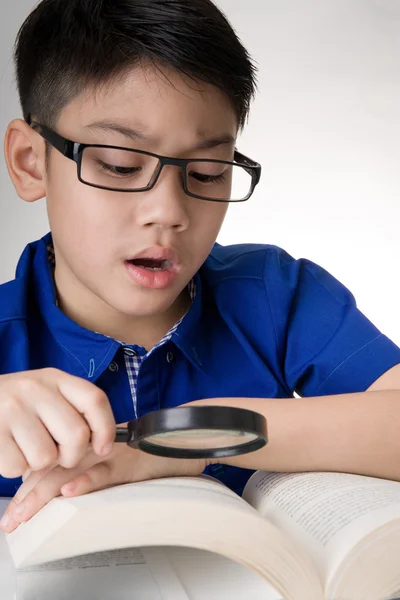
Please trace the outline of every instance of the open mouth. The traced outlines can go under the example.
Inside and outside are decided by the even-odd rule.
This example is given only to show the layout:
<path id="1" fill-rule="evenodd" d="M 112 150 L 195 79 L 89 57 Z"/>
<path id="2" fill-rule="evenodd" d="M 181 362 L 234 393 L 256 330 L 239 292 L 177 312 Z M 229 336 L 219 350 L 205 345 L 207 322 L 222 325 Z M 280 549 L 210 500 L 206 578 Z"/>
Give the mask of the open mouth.
<path id="1" fill-rule="evenodd" d="M 151 271 L 166 271 L 172 268 L 173 264 L 167 260 L 163 260 L 148 258 L 138 258 L 136 259 L 128 260 L 127 262 L 141 268 Z"/>

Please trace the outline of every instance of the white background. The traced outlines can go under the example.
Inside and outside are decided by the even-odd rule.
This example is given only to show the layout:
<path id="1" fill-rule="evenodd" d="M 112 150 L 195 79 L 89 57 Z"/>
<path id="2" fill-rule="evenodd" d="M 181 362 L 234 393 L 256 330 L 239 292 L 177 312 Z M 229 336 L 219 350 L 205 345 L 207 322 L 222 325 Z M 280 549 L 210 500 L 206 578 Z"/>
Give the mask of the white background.
<path id="1" fill-rule="evenodd" d="M 217 0 L 259 67 L 259 92 L 247 127 L 238 144 L 240 150 L 263 165 L 262 181 L 250 202 L 232 206 L 219 239 L 221 243 L 256 242 L 277 244 L 296 257 L 306 257 L 319 263 L 352 290 L 362 311 L 387 335 L 400 345 L 399 291 L 400 157 L 400 0 Z M 1 153 L 0 228 L 0 282 L 13 278 L 15 265 L 25 244 L 43 235 L 48 229 L 44 200 L 29 206 L 18 199 L 12 186 Z M 0 44 L 1 108 L 0 135 L 3 139 L 8 122 L 21 114 L 16 93 L 10 56 L 17 29 L 34 5 L 33 0 L 0 3 Z"/>

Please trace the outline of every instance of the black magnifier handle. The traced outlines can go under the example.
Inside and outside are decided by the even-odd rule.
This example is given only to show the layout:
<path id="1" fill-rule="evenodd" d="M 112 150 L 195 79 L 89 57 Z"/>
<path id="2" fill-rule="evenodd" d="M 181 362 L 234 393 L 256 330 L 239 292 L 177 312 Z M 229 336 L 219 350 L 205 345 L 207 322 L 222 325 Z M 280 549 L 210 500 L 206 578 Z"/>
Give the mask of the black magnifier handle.
<path id="1" fill-rule="evenodd" d="M 131 434 L 128 428 L 126 427 L 117 427 L 116 431 L 115 442 L 120 443 L 126 443 L 130 440 Z"/>

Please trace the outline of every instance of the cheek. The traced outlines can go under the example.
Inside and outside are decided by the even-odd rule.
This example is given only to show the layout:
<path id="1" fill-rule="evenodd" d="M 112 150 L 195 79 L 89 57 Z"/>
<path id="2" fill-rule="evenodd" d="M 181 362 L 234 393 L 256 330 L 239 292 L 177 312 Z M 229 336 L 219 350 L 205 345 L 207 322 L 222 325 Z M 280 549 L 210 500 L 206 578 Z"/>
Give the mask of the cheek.
<path id="1" fill-rule="evenodd" d="M 224 203 L 211 202 L 199 201 L 204 203 L 200 207 L 199 214 L 196 215 L 193 224 L 195 228 L 197 225 L 203 229 L 205 235 L 209 238 L 217 235 L 221 227 L 227 212 L 228 204 Z"/>
<path id="2" fill-rule="evenodd" d="M 228 203 L 215 203 L 200 201 L 201 203 L 190 217 L 191 225 L 190 230 L 191 242 L 198 250 L 198 254 L 203 254 L 205 259 L 211 249 L 217 237 L 222 225 L 227 212 L 228 207 Z"/>
<path id="3" fill-rule="evenodd" d="M 118 239 L 118 233 L 128 217 L 124 213 L 124 204 L 120 202 L 109 193 L 83 184 L 78 180 L 74 163 L 70 161 L 73 168 L 54 168 L 47 186 L 47 203 L 50 226 L 56 240 L 64 240 L 64 244 L 71 246 L 79 242 L 80 247 L 90 248 L 105 249 L 112 240 Z"/>
<path id="4" fill-rule="evenodd" d="M 125 237 L 130 223 L 130 215 L 126 214 L 129 205 L 119 204 L 117 198 L 109 195 L 107 191 L 98 190 L 80 183 L 75 172 L 73 177 L 60 173 L 59 177 L 52 178 L 52 183 L 48 186 L 47 201 L 49 221 L 54 241 L 64 262 L 80 281 L 91 282 L 95 285 L 104 276 L 104 272 L 109 270 L 120 253 L 118 246 Z"/>

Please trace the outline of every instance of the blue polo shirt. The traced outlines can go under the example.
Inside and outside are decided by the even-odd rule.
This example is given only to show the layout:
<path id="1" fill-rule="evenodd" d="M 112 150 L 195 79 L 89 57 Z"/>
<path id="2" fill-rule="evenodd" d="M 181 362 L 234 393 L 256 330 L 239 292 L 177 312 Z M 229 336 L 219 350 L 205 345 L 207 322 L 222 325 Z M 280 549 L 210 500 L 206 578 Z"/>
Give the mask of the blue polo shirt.
<path id="1" fill-rule="evenodd" d="M 195 277 L 196 295 L 192 306 L 167 343 L 155 349 L 141 363 L 136 385 L 136 409 L 139 416 L 160 408 L 177 406 L 197 399 L 217 397 L 291 397 L 295 391 L 302 396 L 315 396 L 363 391 L 388 369 L 400 362 L 400 349 L 374 326 L 358 309 L 351 293 L 331 275 L 319 266 L 305 259 L 296 260 L 280 248 L 271 245 L 245 244 L 228 246 L 216 245 Z M 0 286 L 0 374 L 50 367 L 56 368 L 91 381 L 108 394 L 117 424 L 134 418 L 131 389 L 124 359 L 126 351 L 144 352 L 142 348 L 133 346 L 128 348 L 122 343 L 83 328 L 68 318 L 57 306 L 51 266 L 46 252 L 52 237 L 48 235 L 25 248 L 17 268 L 16 279 Z M 240 494 L 252 471 L 217 464 L 207 470 Z M 21 479 L 0 478 L 0 496 L 13 496 Z"/>

